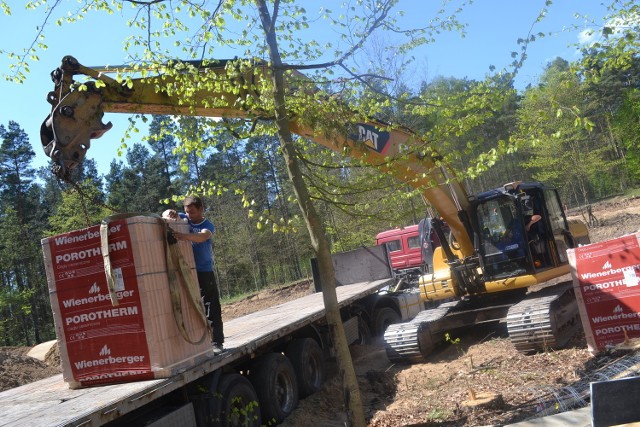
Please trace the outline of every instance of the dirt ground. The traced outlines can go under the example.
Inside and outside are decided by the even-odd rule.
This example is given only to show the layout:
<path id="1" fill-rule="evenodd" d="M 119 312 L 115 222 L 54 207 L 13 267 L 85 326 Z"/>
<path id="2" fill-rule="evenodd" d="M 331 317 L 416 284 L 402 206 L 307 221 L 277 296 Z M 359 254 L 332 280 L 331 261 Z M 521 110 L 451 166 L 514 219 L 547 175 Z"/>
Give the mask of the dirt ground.
<path id="1" fill-rule="evenodd" d="M 584 390 L 594 373 L 615 363 L 617 357 L 607 354 L 593 356 L 588 352 L 583 334 L 578 334 L 567 348 L 527 356 L 517 352 L 510 343 L 503 325 L 479 327 L 453 338 L 458 343 L 446 346 L 431 356 L 427 362 L 408 365 L 391 364 L 387 359 L 381 341 L 351 348 L 369 427 L 413 426 L 460 426 L 503 425 L 569 408 L 563 396 Z M 281 425 L 291 427 L 312 423 L 324 427 L 345 425 L 341 387 L 334 363 L 328 362 L 329 377 L 320 391 L 301 401 L 298 407 Z M 0 347 L 0 391 L 59 373 L 59 357 L 54 348 L 42 363 L 25 355 L 30 348 Z M 597 242 L 640 231 L 640 198 L 632 199 L 615 199 L 594 206 L 593 212 L 599 224 L 590 228 L 591 242 Z M 309 282 L 302 282 L 296 285 L 267 290 L 248 298 L 223 306 L 223 318 L 227 320 L 313 292 Z M 487 408 L 473 407 L 473 403 L 498 394 L 502 398 Z M 569 211 L 578 217 L 580 213 Z"/>

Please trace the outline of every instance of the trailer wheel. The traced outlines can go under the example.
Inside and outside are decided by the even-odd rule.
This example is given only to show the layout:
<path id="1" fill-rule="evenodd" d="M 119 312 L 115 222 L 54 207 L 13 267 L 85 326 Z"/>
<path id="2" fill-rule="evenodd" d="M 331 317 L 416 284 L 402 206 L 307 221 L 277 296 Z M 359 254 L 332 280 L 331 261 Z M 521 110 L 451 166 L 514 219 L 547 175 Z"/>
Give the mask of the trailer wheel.
<path id="1" fill-rule="evenodd" d="M 255 426 L 257 427 L 261 425 L 261 417 L 257 395 L 250 381 L 245 377 L 236 373 L 229 373 L 223 375 L 220 380 L 211 409 L 213 418 L 220 427 L 243 426 Z"/>
<path id="2" fill-rule="evenodd" d="M 373 324 L 375 336 L 382 336 L 389 325 L 399 322 L 401 319 L 397 312 L 393 308 L 389 307 L 382 307 L 375 310 L 374 315 Z"/>
<path id="3" fill-rule="evenodd" d="M 324 354 L 319 344 L 313 338 L 304 338 L 292 341 L 288 346 L 285 352 L 293 367 L 297 378 L 299 397 L 304 398 L 318 391 L 323 384 L 325 375 Z"/>
<path id="4" fill-rule="evenodd" d="M 358 319 L 358 340 L 353 344 L 363 345 L 367 345 L 371 344 L 372 340 L 372 336 L 371 331 L 366 321 L 360 316 Z"/>
<path id="5" fill-rule="evenodd" d="M 269 353 L 262 357 L 251 370 L 250 379 L 255 389 L 259 399 L 262 414 L 262 418 L 267 425 L 278 424 L 282 422 L 296 407 L 298 403 L 298 390 L 296 376 L 292 365 L 288 358 L 280 353 Z"/>

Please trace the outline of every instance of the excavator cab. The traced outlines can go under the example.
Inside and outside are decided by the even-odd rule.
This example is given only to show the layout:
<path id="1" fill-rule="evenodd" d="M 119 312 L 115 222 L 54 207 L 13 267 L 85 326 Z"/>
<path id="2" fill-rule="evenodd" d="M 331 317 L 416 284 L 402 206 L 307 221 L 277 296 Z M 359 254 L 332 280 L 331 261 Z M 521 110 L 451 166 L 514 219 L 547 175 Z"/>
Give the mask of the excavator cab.
<path id="1" fill-rule="evenodd" d="M 518 183 L 506 184 L 500 188 L 479 194 L 472 209 L 478 243 L 477 247 L 481 263 L 484 267 L 484 281 L 497 280 L 528 274 L 534 274 L 539 271 L 566 263 L 567 239 L 571 234 L 556 191 L 539 183 Z"/>
<path id="2" fill-rule="evenodd" d="M 526 243 L 524 235 L 524 225 L 518 212 L 516 200 L 508 196 L 504 195 L 486 201 L 478 206 L 477 215 L 478 224 L 481 231 L 479 238 L 480 243 L 479 250 L 485 266 L 485 279 L 497 279 L 521 275 L 529 271 L 527 259 Z"/>

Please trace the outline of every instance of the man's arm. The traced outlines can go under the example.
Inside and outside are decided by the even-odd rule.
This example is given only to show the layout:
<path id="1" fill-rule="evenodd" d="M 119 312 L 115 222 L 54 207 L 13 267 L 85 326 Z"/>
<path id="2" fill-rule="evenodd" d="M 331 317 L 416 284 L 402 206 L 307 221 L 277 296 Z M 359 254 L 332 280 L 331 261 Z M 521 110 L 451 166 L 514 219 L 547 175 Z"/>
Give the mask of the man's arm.
<path id="1" fill-rule="evenodd" d="M 173 220 L 177 220 L 181 218 L 180 217 L 176 210 L 172 209 L 166 209 L 162 214 L 162 218 L 167 219 Z"/>
<path id="2" fill-rule="evenodd" d="M 533 215 L 528 223 L 526 224 L 525 229 L 527 231 L 529 231 L 531 226 L 543 218 L 539 215 Z"/>
<path id="3" fill-rule="evenodd" d="M 174 231 L 173 233 L 174 237 L 178 240 L 185 240 L 190 241 L 196 243 L 201 243 L 206 241 L 210 239 L 212 235 L 211 231 L 207 229 L 203 229 L 197 233 L 185 233 Z"/>

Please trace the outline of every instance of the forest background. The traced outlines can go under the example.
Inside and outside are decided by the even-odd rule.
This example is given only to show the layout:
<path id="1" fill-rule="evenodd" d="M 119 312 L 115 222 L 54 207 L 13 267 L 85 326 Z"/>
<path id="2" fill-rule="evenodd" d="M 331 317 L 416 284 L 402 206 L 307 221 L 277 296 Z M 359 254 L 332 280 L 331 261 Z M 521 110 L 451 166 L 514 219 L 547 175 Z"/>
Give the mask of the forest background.
<path id="1" fill-rule="evenodd" d="M 205 194 L 206 216 L 216 224 L 214 247 L 222 296 L 228 298 L 309 277 L 312 251 L 279 150 L 278 138 L 267 134 L 238 139 L 233 127 L 246 125 L 193 117 L 150 116 L 149 135 L 131 135 L 124 152 L 126 161 L 114 159 L 107 174 L 99 175 L 95 161 L 87 160 L 73 175 L 74 184 L 57 181 L 48 168 L 34 168 L 34 145 L 20 124 L 11 120 L 0 125 L 0 275 L 0 332 L 4 346 L 29 345 L 55 338 L 40 242 L 42 238 L 97 224 L 101 219 L 119 212 L 160 212 L 168 207 L 180 207 L 179 196 L 195 191 Z M 526 46 L 536 41 L 534 35 L 522 42 L 523 51 L 515 53 L 512 71 L 488 76 L 485 81 L 445 76 L 423 81 L 414 88 L 403 84 L 402 64 L 385 63 L 386 79 L 371 79 L 360 87 L 357 102 L 375 102 L 378 93 L 392 94 L 393 101 L 380 104 L 378 118 L 408 127 L 431 143 L 455 170 L 471 195 L 515 180 L 540 181 L 559 189 L 566 207 L 585 207 L 596 200 L 637 191 L 640 186 L 640 61 L 638 57 L 638 6 L 630 2 L 612 2 L 611 16 L 619 25 L 599 29 L 604 36 L 602 42 L 581 48 L 581 58 L 571 61 L 558 57 L 545 67 L 538 83 L 521 90 L 514 89 L 513 76 L 526 55 Z M 321 214 L 334 253 L 372 244 L 377 233 L 386 229 L 415 223 L 430 214 L 418 191 L 386 175 L 300 138 L 296 142 L 307 182 Z M 194 140 L 200 142 L 196 151 L 184 149 Z"/>

